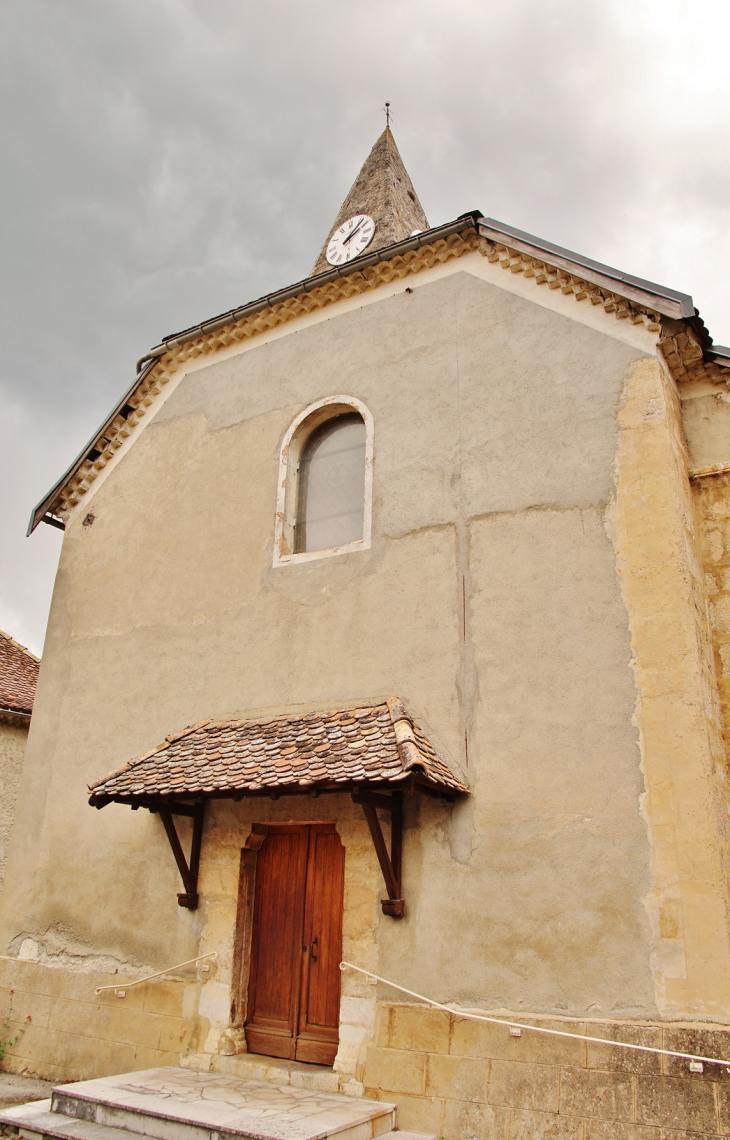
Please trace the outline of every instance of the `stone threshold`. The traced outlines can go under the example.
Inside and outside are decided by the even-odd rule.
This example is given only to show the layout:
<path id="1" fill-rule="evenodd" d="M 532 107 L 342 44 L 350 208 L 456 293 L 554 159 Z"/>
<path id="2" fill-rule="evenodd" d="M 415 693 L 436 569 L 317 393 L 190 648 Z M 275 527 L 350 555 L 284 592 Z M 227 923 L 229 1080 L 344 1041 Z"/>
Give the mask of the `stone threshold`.
<path id="1" fill-rule="evenodd" d="M 180 1067 L 201 1072 L 219 1073 L 247 1080 L 258 1080 L 326 1093 L 338 1093 L 352 1097 L 362 1097 L 365 1087 L 350 1074 L 339 1073 L 329 1066 L 300 1062 L 250 1053 L 227 1055 L 197 1053 L 180 1056 Z"/>

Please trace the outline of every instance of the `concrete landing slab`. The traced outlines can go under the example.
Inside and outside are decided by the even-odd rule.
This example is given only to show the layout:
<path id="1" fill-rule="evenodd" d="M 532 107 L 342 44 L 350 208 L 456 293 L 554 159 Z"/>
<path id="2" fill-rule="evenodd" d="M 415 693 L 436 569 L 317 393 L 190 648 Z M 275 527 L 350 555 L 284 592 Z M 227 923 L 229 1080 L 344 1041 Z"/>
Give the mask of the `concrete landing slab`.
<path id="1" fill-rule="evenodd" d="M 395 1105 L 254 1080 L 249 1081 L 217 1073 L 201 1073 L 174 1066 L 75 1083 L 53 1089 L 52 1112 L 163 1140 L 222 1140 L 244 1136 L 248 1140 L 326 1140 L 331 1136 L 341 1140 L 373 1140 L 395 1128 Z"/>
<path id="2" fill-rule="evenodd" d="M 54 1084 L 37 1078 L 5 1072 L 0 1072 L 0 1108 L 26 1103 L 30 1101 L 37 1100 L 50 1096 Z"/>

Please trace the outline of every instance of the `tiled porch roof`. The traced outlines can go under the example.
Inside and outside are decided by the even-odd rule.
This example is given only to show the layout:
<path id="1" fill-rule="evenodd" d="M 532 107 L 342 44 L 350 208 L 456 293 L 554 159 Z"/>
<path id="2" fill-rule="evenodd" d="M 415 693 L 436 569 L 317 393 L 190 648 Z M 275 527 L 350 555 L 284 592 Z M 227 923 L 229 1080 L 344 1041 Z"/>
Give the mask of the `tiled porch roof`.
<path id="1" fill-rule="evenodd" d="M 8 634 L 0 630 L 0 714 L 13 715 L 29 718 L 32 712 L 40 663 L 38 659 L 23 646 L 13 640 Z"/>
<path id="2" fill-rule="evenodd" d="M 412 721 L 399 698 L 394 698 L 380 704 L 262 719 L 225 722 L 202 721 L 168 737 L 162 744 L 90 786 L 92 806 L 102 807 L 106 802 L 142 803 L 170 797 L 244 795 L 295 792 L 318 788 L 322 790 L 345 790 L 359 786 L 400 786 L 409 780 L 449 797 L 470 790 L 462 773 L 438 754 L 422 730 Z"/>

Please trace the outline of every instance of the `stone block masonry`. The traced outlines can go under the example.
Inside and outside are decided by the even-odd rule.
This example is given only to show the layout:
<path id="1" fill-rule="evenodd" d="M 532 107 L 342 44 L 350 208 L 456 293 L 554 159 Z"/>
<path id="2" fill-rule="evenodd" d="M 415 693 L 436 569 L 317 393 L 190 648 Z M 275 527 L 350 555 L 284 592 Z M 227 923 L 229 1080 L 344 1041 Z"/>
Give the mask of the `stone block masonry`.
<path id="1" fill-rule="evenodd" d="M 365 1096 L 398 1104 L 398 1128 L 429 1131 L 446 1140 L 646 1140 L 686 1140 L 730 1135 L 730 1068 L 705 1064 L 703 1073 L 692 1073 L 686 1060 L 626 1050 L 575 1039 L 552 1037 L 523 1030 L 521 1037 L 512 1037 L 507 1026 L 476 1022 L 418 1005 L 382 1002 L 378 1006 L 375 1039 L 368 1051 L 364 1073 Z M 671 1024 L 656 1025 L 520 1018 L 525 1023 L 592 1037 L 727 1058 L 730 1066 L 730 1029 Z"/>
<path id="2" fill-rule="evenodd" d="M 0 960 L 0 1027 L 11 1010 L 7 1036 L 11 1039 L 19 1033 L 19 1040 L 5 1051 L 2 1068 L 12 1073 L 28 1073 L 58 1083 L 159 1066 L 177 1065 L 181 1054 L 196 1050 L 198 1039 L 206 1035 L 209 1023 L 197 1017 L 199 983 L 179 979 L 131 988 L 121 1000 L 111 992 L 95 995 L 95 987 L 120 982 L 120 977 L 98 972 L 77 971 L 31 962 Z"/>
<path id="3" fill-rule="evenodd" d="M 692 481 L 693 496 L 699 531 L 706 590 L 709 602 L 710 618 L 718 690 L 722 711 L 723 731 L 726 753 L 730 747 L 730 474 L 724 473 Z"/>

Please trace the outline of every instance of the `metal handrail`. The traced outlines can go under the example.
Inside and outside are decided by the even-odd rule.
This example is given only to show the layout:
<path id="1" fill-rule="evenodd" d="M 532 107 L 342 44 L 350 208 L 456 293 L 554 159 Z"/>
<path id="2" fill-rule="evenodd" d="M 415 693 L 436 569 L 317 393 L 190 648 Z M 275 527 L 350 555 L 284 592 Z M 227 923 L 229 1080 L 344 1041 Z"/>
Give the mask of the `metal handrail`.
<path id="1" fill-rule="evenodd" d="M 340 970 L 349 969 L 363 975 L 374 982 L 378 982 L 436 1008 L 453 1015 L 460 1019 L 464 1019 L 504 1025 L 513 1030 L 525 1031 L 588 1042 L 630 1050 L 683 1059 L 689 1062 L 690 1071 L 702 1072 L 704 1063 L 722 1066 L 730 1073 L 727 1059 L 691 1054 L 604 1038 L 585 1035 L 528 1024 L 523 1021 L 513 1021 L 503 1017 L 498 1017 L 445 1005 L 401 986 L 383 977 L 343 960 L 340 964 Z M 586 1018 L 581 1020 L 594 1023 L 616 1024 L 610 1021 L 601 1019 Z M 546 1015 L 523 1013 L 520 1017 Z"/>
<path id="2" fill-rule="evenodd" d="M 213 951 L 190 960 L 177 964 L 166 969 L 139 979 L 126 983 L 96 987 L 95 994 L 98 995 L 103 992 L 113 990 L 117 996 L 124 997 L 127 989 L 166 975 L 184 967 L 204 960 L 209 958 L 217 959 L 218 955 L 218 951 Z"/>

